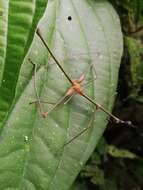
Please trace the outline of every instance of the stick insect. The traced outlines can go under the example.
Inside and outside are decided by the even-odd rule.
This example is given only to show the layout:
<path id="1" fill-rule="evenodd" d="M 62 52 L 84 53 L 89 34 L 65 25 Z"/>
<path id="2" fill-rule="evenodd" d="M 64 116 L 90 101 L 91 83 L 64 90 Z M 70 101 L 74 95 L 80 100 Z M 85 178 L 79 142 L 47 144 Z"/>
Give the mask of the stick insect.
<path id="1" fill-rule="evenodd" d="M 36 32 L 39 37 L 48 51 L 50 55 L 53 59 L 54 61 L 65 76 L 71 85 L 71 86 L 66 92 L 64 96 L 60 99 L 59 99 L 57 103 L 55 103 L 53 107 L 47 112 L 40 111 L 43 117 L 48 117 L 49 113 L 52 111 L 59 105 L 63 102 L 67 102 L 71 99 L 73 95 L 77 94 L 81 96 L 87 100 L 95 106 L 96 110 L 99 109 L 106 113 L 109 117 L 113 119 L 113 121 L 117 124 L 124 124 L 129 126 L 133 126 L 131 122 L 132 121 L 125 121 L 120 119 L 111 113 L 101 105 L 97 102 L 95 101 L 86 94 L 85 93 L 83 90 L 83 86 L 88 84 L 89 83 L 96 79 L 89 81 L 85 84 L 83 84 L 83 83 L 85 79 L 85 75 L 83 73 L 79 78 L 72 80 L 71 78 L 64 69 L 61 65 L 59 61 L 57 60 L 55 56 L 50 49 L 48 45 L 45 41 L 41 34 L 39 27 Z M 68 144 L 76 138 L 85 132 L 90 126 L 87 127 L 83 129 L 79 134 L 74 137 L 68 142 L 65 144 Z M 38 101 L 37 101 L 40 107 L 40 110 L 42 110 L 40 105 L 40 101 L 38 97 Z M 91 66 L 92 68 L 92 65 Z"/>

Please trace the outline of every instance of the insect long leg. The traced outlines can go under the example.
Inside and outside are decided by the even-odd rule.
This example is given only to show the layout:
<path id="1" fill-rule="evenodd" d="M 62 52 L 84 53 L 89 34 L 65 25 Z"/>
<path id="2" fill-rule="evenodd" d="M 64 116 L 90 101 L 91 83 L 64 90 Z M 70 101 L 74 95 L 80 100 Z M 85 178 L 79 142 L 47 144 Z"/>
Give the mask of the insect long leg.
<path id="1" fill-rule="evenodd" d="M 41 34 L 39 27 L 36 32 L 37 34 L 40 38 L 43 43 L 51 56 L 57 65 L 64 74 L 65 76 L 72 85 L 73 83 L 71 79 L 64 69 L 63 68 L 60 63 L 56 58 L 48 46 L 48 45 L 45 41 Z"/>
<path id="2" fill-rule="evenodd" d="M 55 105 L 54 104 L 56 103 L 47 101 L 40 100 L 40 103 L 47 104 Z M 35 100 L 29 103 L 30 104 L 38 103 L 38 100 Z"/>
<path id="3" fill-rule="evenodd" d="M 72 98 L 75 94 L 74 92 L 71 96 L 67 96 L 69 97 L 64 103 L 64 105 L 68 103 Z"/>
<path id="4" fill-rule="evenodd" d="M 30 58 L 28 59 L 30 63 L 34 66 L 34 87 L 36 95 L 38 105 L 40 110 L 40 113 L 42 116 L 43 112 L 43 111 L 40 100 L 38 93 L 36 82 L 36 73 L 37 67 L 36 69 L 36 64 L 34 64 L 34 63 Z"/>
<path id="5" fill-rule="evenodd" d="M 97 109 L 100 109 L 101 110 L 111 117 L 115 122 L 115 123 L 120 124 L 125 124 L 131 126 L 133 126 L 131 122 L 132 121 L 124 121 L 118 118 L 111 113 L 98 103 L 94 101 L 89 97 L 85 94 L 82 94 L 82 96 L 97 107 Z"/>
<path id="6" fill-rule="evenodd" d="M 90 128 L 92 127 L 92 124 L 95 118 L 95 113 L 96 109 L 95 107 L 94 112 L 91 117 L 87 127 L 85 128 L 76 135 L 69 140 L 69 141 L 64 144 L 64 146 L 68 145 L 69 144 L 75 140 L 77 138 L 83 134 Z"/>
<path id="7" fill-rule="evenodd" d="M 53 107 L 47 112 L 43 112 L 42 116 L 45 117 L 46 117 L 55 109 L 60 105 L 63 103 L 65 104 L 65 101 L 66 103 L 69 99 L 70 97 L 71 99 L 71 96 L 67 96 L 66 94 L 58 100 L 57 103 L 55 103 Z"/>
<path id="8" fill-rule="evenodd" d="M 94 65 L 92 64 L 90 64 L 89 67 L 88 71 L 86 73 L 85 77 L 86 79 L 86 75 L 90 72 L 89 71 L 93 70 L 95 75 L 94 76 L 93 78 L 88 80 L 89 81 L 85 81 L 87 82 L 82 85 L 83 86 L 88 86 L 89 84 L 97 79 L 97 77 Z"/>
<path id="9" fill-rule="evenodd" d="M 89 80 L 85 83 L 83 84 L 84 88 L 86 86 L 87 87 L 89 85 L 91 85 L 89 84 L 96 80 L 96 78 L 92 78 L 94 79 Z"/>

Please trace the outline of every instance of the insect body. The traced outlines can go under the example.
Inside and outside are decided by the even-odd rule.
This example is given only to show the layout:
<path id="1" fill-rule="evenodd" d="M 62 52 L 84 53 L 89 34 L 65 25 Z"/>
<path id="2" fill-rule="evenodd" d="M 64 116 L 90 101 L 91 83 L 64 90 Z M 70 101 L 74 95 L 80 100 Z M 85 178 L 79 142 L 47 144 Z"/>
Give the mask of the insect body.
<path id="1" fill-rule="evenodd" d="M 43 112 L 41 107 L 39 97 L 38 98 L 38 103 L 40 106 L 41 113 L 43 117 L 48 117 L 49 113 L 53 111 L 56 107 L 62 103 L 66 103 L 67 102 L 71 99 L 74 94 L 77 94 L 81 96 L 87 100 L 95 106 L 96 110 L 99 109 L 106 113 L 110 118 L 112 118 L 115 123 L 120 124 L 124 124 L 133 127 L 132 123 L 130 121 L 126 121 L 122 120 L 115 116 L 103 107 L 103 106 L 96 102 L 94 100 L 84 93 L 84 91 L 83 87 L 95 79 L 91 80 L 84 84 L 85 79 L 85 75 L 83 74 L 77 79 L 72 80 L 68 74 L 66 72 L 59 62 L 53 54 L 47 44 L 43 38 L 39 29 L 37 29 L 37 34 L 40 38 L 43 43 L 47 49 L 49 53 L 59 68 L 63 73 L 69 82 L 70 82 L 71 86 L 66 92 L 64 96 L 55 103 L 53 107 L 47 112 Z M 88 126 L 77 135 L 74 137 L 68 142 L 65 144 L 70 144 L 68 143 L 74 140 L 72 139 L 74 139 L 86 131 L 90 126 Z M 92 64 L 90 67 L 91 70 L 92 66 Z"/>

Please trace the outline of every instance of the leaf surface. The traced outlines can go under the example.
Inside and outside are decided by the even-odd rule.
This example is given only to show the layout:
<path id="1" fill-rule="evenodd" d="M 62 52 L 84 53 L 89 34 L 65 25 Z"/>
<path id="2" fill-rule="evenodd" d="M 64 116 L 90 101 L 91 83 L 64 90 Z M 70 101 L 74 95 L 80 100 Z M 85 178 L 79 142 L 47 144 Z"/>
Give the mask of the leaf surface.
<path id="1" fill-rule="evenodd" d="M 47 0 L 28 0 L 24 1 L 18 0 L 0 0 L 0 6 L 1 4 L 0 11 L 0 48 L 0 109 L 0 128 L 2 128 L 4 120 L 7 114 L 15 96 L 15 90 L 19 74 L 20 68 L 26 53 L 31 43 L 35 28 L 39 20 L 42 15 L 47 3 Z"/>
<path id="2" fill-rule="evenodd" d="M 30 50 L 21 69 L 17 90 L 15 103 L 11 112 L 1 133 L 0 144 L 0 189 L 49 190 L 68 190 L 83 166 L 90 156 L 103 133 L 107 123 L 107 115 L 100 110 L 96 110 L 93 115 L 94 107 L 87 100 L 77 95 L 73 96 L 71 100 L 64 105 L 60 105 L 56 109 L 52 111 L 46 119 L 41 116 L 39 112 L 39 107 L 35 104 L 28 104 L 36 99 L 34 85 L 33 66 L 28 61 L 28 57 L 37 65 L 36 80 L 36 87 L 41 100 L 51 102 L 55 102 L 62 97 L 70 86 L 68 81 L 54 62 L 48 55 L 47 51 L 38 37 L 35 36 Z M 114 96 L 116 89 L 119 68 L 122 51 L 122 37 L 119 19 L 116 13 L 110 4 L 105 1 L 69 0 L 62 0 L 58 1 L 49 1 L 47 10 L 40 23 L 39 27 L 44 38 L 47 42 L 55 55 L 72 79 L 77 78 L 83 73 L 86 73 L 86 79 L 95 77 L 95 72 L 88 71 L 91 63 L 94 67 L 98 78 L 85 88 L 85 92 L 92 98 L 99 103 L 103 105 L 106 109 L 111 110 L 113 106 Z M 90 129 L 66 146 L 63 145 L 89 125 L 91 125 Z M 41 104 L 44 111 L 48 111 L 52 108 L 53 104 Z M 74 53 L 84 55 L 78 57 L 70 56 Z M 69 16 L 73 19 L 68 20 Z"/>

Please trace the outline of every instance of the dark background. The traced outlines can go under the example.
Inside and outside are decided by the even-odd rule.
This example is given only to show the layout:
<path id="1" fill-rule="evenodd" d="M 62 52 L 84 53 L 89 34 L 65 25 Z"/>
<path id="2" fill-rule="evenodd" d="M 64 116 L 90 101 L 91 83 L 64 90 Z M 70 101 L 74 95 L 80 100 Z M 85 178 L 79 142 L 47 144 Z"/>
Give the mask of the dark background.
<path id="1" fill-rule="evenodd" d="M 119 77 L 118 88 L 118 93 L 115 104 L 114 108 L 113 113 L 118 116 L 124 120 L 131 120 L 134 126 L 123 125 L 119 125 L 109 122 L 108 126 L 105 131 L 104 136 L 100 141 L 97 148 L 80 174 L 76 183 L 76 189 L 95 190 L 143 190 L 143 0 L 109 0 L 115 8 L 118 13 L 120 17 L 124 39 L 124 52 L 122 58 Z"/>

